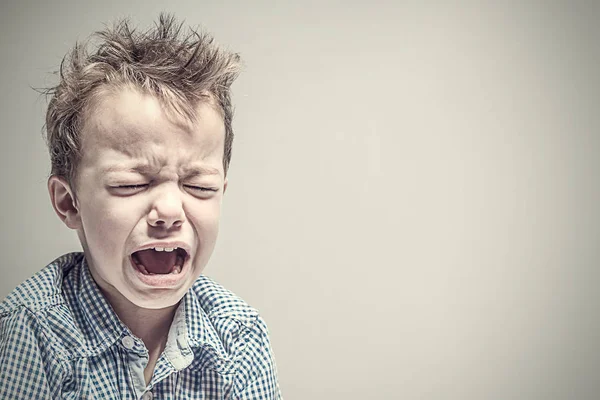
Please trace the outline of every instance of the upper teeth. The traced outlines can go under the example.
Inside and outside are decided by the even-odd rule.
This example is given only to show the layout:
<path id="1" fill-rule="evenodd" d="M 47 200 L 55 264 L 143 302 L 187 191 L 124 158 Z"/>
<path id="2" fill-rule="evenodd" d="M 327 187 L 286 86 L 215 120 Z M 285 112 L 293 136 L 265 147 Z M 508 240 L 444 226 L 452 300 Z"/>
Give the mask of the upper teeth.
<path id="1" fill-rule="evenodd" d="M 178 248 L 176 247 L 154 247 L 154 250 L 157 251 L 162 251 L 171 252 L 176 249 Z"/>

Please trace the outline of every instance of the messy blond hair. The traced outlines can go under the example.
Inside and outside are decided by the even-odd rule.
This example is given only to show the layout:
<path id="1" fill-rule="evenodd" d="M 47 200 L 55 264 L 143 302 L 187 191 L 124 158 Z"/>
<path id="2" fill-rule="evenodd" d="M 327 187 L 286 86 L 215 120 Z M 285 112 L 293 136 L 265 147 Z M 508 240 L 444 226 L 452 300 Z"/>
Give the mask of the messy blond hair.
<path id="1" fill-rule="evenodd" d="M 95 33 L 84 45 L 76 44 L 63 60 L 60 69 L 60 83 L 46 91 L 51 96 L 46 116 L 46 128 L 45 137 L 51 157 L 52 174 L 64 178 L 73 185 L 76 180 L 77 167 L 81 157 L 81 132 L 85 118 L 95 97 L 105 88 L 133 87 L 155 96 L 170 114 L 178 116 L 191 123 L 196 119 L 195 107 L 202 100 L 210 102 L 217 106 L 223 118 L 225 129 L 225 140 L 223 166 L 226 174 L 230 163 L 233 138 L 232 122 L 233 108 L 231 103 L 230 86 L 239 74 L 241 66 L 239 55 L 225 50 L 215 43 L 212 35 L 189 28 L 186 32 L 173 16 L 162 13 L 154 28 L 144 32 L 139 32 L 132 28 L 128 20 L 123 19 L 102 31 Z M 96 43 L 93 53 L 87 49 Z"/>

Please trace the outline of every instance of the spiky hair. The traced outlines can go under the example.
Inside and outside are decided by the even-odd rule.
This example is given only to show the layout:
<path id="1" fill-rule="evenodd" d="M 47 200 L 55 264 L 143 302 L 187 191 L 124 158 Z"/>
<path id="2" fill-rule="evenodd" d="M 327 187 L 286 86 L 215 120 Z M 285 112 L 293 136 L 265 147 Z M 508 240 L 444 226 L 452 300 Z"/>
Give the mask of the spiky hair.
<path id="1" fill-rule="evenodd" d="M 50 154 L 53 174 L 64 178 L 73 185 L 81 155 L 81 130 L 95 97 L 105 90 L 133 87 L 155 96 L 164 106 L 167 111 L 193 123 L 196 118 L 196 107 L 199 101 L 208 101 L 217 106 L 224 120 L 225 136 L 223 167 L 226 174 L 230 163 L 233 138 L 232 122 L 233 110 L 231 102 L 230 87 L 239 74 L 241 66 L 240 55 L 228 51 L 217 45 L 210 34 L 190 28 L 186 29 L 172 15 L 160 14 L 158 21 L 152 29 L 142 32 L 132 28 L 128 19 L 121 19 L 111 26 L 94 34 L 83 44 L 76 43 L 74 47 L 64 58 L 61 64 L 58 85 L 47 90 L 50 99 L 46 116 L 46 129 L 45 136 Z"/>

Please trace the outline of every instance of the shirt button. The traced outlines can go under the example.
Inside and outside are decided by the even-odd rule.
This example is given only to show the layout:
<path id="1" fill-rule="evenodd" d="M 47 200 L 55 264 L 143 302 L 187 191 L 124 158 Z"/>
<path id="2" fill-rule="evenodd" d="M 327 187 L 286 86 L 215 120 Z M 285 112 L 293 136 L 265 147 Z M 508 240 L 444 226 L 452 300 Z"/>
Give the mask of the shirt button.
<path id="1" fill-rule="evenodd" d="M 129 336 L 125 336 L 124 338 L 123 336 L 122 342 L 123 346 L 127 349 L 130 350 L 134 347 L 135 343 L 133 338 Z"/>
<path id="2" fill-rule="evenodd" d="M 150 392 L 146 392 L 142 397 L 143 400 L 152 400 L 153 398 L 153 393 L 149 391 Z"/>

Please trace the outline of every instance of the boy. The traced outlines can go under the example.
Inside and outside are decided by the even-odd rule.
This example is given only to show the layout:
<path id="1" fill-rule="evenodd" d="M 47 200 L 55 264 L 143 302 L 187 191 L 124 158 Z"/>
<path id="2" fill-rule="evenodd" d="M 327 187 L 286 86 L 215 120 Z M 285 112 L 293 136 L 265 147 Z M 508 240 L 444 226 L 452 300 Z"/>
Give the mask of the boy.
<path id="1" fill-rule="evenodd" d="M 227 181 L 233 135 L 230 87 L 239 72 L 239 57 L 218 47 L 209 35 L 184 32 L 172 17 L 162 15 L 154 29 L 144 33 L 134 32 L 125 20 L 95 35 L 102 41 L 92 54 L 77 45 L 61 67 L 60 83 L 52 90 L 45 124 L 53 171 L 47 183 L 52 204 L 59 218 L 78 234 L 84 252 L 64 255 L 16 288 L 0 306 L 0 399 L 214 399 L 280 399 L 277 375 L 265 324 L 256 311 L 228 291 L 201 274 L 213 250 L 217 236 L 221 204 Z"/>

